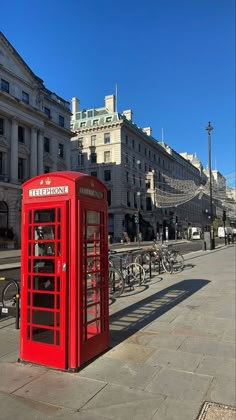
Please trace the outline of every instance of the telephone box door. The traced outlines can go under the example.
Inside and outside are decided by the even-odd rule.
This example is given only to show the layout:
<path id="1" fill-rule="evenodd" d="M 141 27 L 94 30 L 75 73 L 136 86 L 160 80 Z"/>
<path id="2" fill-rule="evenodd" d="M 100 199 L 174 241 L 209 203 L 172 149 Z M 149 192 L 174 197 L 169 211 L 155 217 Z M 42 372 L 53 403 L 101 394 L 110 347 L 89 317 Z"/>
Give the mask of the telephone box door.
<path id="1" fill-rule="evenodd" d="M 81 342 L 81 363 L 85 362 L 107 348 L 109 339 L 108 289 L 107 268 L 108 263 L 107 258 L 107 243 L 106 215 L 104 209 L 100 208 L 99 210 L 84 203 L 80 207 L 80 225 L 83 229 L 82 240 L 82 251 L 81 255 L 82 261 L 81 267 L 82 271 L 81 276 L 82 280 L 81 287 L 82 298 L 80 299 L 81 307 L 82 330 L 80 338 Z"/>
<path id="2" fill-rule="evenodd" d="M 24 244 L 22 251 L 22 303 L 21 312 L 22 316 L 21 335 L 21 359 L 53 367 L 65 369 L 67 362 L 67 257 L 66 253 L 67 245 L 67 228 L 68 222 L 67 201 L 63 202 L 53 202 L 51 208 L 48 204 L 25 205 L 24 210 L 23 228 Z"/>

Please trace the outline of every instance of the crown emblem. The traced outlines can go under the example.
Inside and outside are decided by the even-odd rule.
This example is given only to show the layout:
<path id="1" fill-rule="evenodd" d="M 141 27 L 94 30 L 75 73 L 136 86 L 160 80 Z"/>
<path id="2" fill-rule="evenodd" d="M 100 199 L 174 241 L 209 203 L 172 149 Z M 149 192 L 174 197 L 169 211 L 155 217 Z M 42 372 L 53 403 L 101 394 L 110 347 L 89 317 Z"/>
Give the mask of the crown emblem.
<path id="1" fill-rule="evenodd" d="M 46 185 L 50 185 L 51 183 L 51 179 L 50 178 L 46 178 L 45 183 Z"/>

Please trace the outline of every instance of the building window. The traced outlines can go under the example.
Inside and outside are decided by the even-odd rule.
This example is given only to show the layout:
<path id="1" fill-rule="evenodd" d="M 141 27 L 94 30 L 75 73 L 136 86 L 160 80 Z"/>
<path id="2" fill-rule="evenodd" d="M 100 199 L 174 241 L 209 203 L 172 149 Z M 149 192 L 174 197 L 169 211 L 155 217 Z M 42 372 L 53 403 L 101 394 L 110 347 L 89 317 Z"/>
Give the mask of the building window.
<path id="1" fill-rule="evenodd" d="M 49 173 L 50 171 L 50 167 L 49 166 L 45 166 L 44 169 L 44 173 Z"/>
<path id="2" fill-rule="evenodd" d="M 64 156 L 64 145 L 63 144 L 59 144 L 58 147 L 58 154 L 60 158 L 63 158 Z"/>
<path id="3" fill-rule="evenodd" d="M 139 151 L 140 153 L 141 151 L 141 145 L 140 143 L 138 147 Z"/>
<path id="4" fill-rule="evenodd" d="M 105 170 L 104 173 L 104 181 L 110 181 L 111 179 L 111 171 L 109 170 Z"/>
<path id="5" fill-rule="evenodd" d="M 148 170 L 147 167 L 147 163 L 145 163 L 145 172 L 149 171 Z"/>
<path id="6" fill-rule="evenodd" d="M 129 172 L 126 172 L 126 181 L 129 182 Z"/>
<path id="7" fill-rule="evenodd" d="M 128 164 L 129 162 L 129 158 L 127 152 L 125 155 L 125 163 Z"/>
<path id="8" fill-rule="evenodd" d="M 49 153 L 50 153 L 50 139 L 46 137 L 44 137 L 44 152 Z"/>
<path id="9" fill-rule="evenodd" d="M 128 135 L 125 136 L 125 141 L 128 146 Z"/>
<path id="10" fill-rule="evenodd" d="M 135 186 L 135 175 L 133 175 L 133 183 Z"/>
<path id="11" fill-rule="evenodd" d="M 64 117 L 60 115 L 59 116 L 59 125 L 62 127 L 64 127 Z"/>
<path id="12" fill-rule="evenodd" d="M 96 135 L 92 135 L 91 138 L 91 146 L 96 146 Z"/>
<path id="13" fill-rule="evenodd" d="M 134 150 L 135 147 L 135 143 L 133 138 L 132 140 L 132 147 Z"/>
<path id="14" fill-rule="evenodd" d="M 9 93 L 9 82 L 5 81 L 7 80 L 1 79 L 1 90 L 5 92 Z"/>
<path id="15" fill-rule="evenodd" d="M 98 125 L 99 121 L 98 119 L 94 120 L 93 121 L 93 125 Z"/>
<path id="16" fill-rule="evenodd" d="M 111 158 L 110 153 L 110 151 L 105 151 L 104 154 L 104 162 L 107 162 L 105 163 L 110 162 Z"/>
<path id="17" fill-rule="evenodd" d="M 90 111 L 87 111 L 88 118 L 94 117 L 93 116 L 93 110 L 88 110 Z"/>
<path id="18" fill-rule="evenodd" d="M 152 210 L 152 206 L 151 197 L 146 197 L 146 209 L 147 211 L 151 211 Z"/>
<path id="19" fill-rule="evenodd" d="M 104 136 L 104 144 L 109 144 L 110 142 L 110 133 L 105 133 Z"/>
<path id="20" fill-rule="evenodd" d="M 78 157 L 78 166 L 84 166 L 84 155 L 83 154 L 79 154 Z"/>
<path id="21" fill-rule="evenodd" d="M 147 154 L 147 149 L 145 147 L 144 151 L 145 157 Z"/>
<path id="22" fill-rule="evenodd" d="M 97 162 L 97 154 L 95 153 L 91 153 L 90 157 L 91 163 L 92 164 L 98 163 Z"/>
<path id="23" fill-rule="evenodd" d="M 81 122 L 80 125 L 80 127 L 85 127 L 86 126 L 86 122 Z"/>
<path id="24" fill-rule="evenodd" d="M 112 117 L 107 117 L 106 120 L 106 122 L 111 122 L 112 121 Z"/>
<path id="25" fill-rule="evenodd" d="M 78 137 L 77 146 L 80 150 L 81 149 L 83 148 L 83 137 L 79 138 Z"/>
<path id="26" fill-rule="evenodd" d="M 97 171 L 92 171 L 91 174 L 91 176 L 93 176 L 97 178 Z"/>
<path id="27" fill-rule="evenodd" d="M 19 180 L 23 180 L 24 178 L 24 159 L 22 158 L 18 158 L 18 178 Z"/>
<path id="28" fill-rule="evenodd" d="M 3 152 L 0 152 L 0 175 L 3 175 Z"/>
<path id="29" fill-rule="evenodd" d="M 22 100 L 24 103 L 29 104 L 29 94 L 23 91 L 22 92 Z"/>
<path id="30" fill-rule="evenodd" d="M 111 206 L 111 190 L 108 190 L 107 193 L 107 198 L 108 206 Z"/>
<path id="31" fill-rule="evenodd" d="M 0 118 L 0 135 L 4 135 L 4 119 L 2 118 Z"/>
<path id="32" fill-rule="evenodd" d="M 49 108 L 45 107 L 44 108 L 44 112 L 48 117 L 49 119 L 51 116 L 51 112 Z"/>
<path id="33" fill-rule="evenodd" d="M 135 168 L 136 164 L 135 157 L 133 157 L 133 168 Z"/>
<path id="34" fill-rule="evenodd" d="M 23 143 L 24 143 L 24 127 L 20 126 L 18 126 L 18 142 Z"/>
<path id="35" fill-rule="evenodd" d="M 127 194 L 127 206 L 130 207 L 131 207 L 130 197 L 130 193 L 128 191 Z"/>

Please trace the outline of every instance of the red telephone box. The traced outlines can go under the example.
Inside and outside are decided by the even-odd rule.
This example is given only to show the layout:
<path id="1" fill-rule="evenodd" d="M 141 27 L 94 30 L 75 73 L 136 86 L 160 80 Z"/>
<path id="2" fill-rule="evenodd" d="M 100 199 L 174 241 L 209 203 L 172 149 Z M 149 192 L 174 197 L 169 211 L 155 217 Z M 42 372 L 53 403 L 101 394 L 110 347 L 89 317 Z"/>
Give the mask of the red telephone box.
<path id="1" fill-rule="evenodd" d="M 84 363 L 108 348 L 109 342 L 108 250 L 107 217 L 107 190 L 103 183 L 96 178 L 82 173 L 68 171 L 44 174 L 31 179 L 23 184 L 22 221 L 22 251 L 20 361 L 26 361 L 66 370 L 76 370 Z"/>

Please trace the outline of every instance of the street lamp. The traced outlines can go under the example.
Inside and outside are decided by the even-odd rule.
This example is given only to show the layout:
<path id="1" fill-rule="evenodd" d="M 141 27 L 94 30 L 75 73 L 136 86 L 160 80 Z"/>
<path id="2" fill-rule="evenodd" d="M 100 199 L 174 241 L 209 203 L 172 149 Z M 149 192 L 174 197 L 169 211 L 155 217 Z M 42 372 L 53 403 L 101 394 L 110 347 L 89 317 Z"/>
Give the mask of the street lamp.
<path id="1" fill-rule="evenodd" d="M 138 201 L 138 210 L 136 224 L 136 234 L 138 242 L 138 246 L 140 246 L 140 209 L 141 205 L 140 207 L 141 192 L 138 191 L 137 193 Z"/>
<path id="2" fill-rule="evenodd" d="M 209 174 L 209 178 L 210 198 L 210 249 L 214 249 L 215 247 L 214 235 L 213 224 L 213 210 L 212 191 L 212 178 L 211 159 L 211 132 L 213 129 L 210 122 L 208 122 L 208 127 L 207 125 L 206 130 L 208 133 L 208 160 Z"/>

